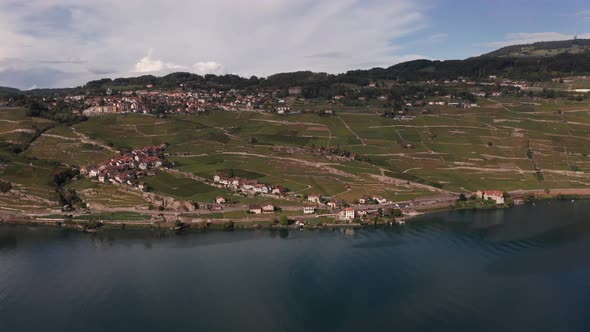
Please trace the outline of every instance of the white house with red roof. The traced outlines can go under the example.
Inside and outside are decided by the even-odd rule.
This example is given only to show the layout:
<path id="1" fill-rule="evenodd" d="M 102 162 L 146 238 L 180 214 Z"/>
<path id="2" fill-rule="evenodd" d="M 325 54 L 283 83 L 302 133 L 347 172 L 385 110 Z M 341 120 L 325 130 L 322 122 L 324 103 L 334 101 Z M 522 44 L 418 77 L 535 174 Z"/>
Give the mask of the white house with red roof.
<path id="1" fill-rule="evenodd" d="M 487 191 L 483 191 L 479 190 L 478 192 L 477 190 L 476 196 L 484 200 L 492 200 L 496 202 L 496 204 L 500 205 L 505 203 L 505 200 L 502 191 L 493 190 Z"/>

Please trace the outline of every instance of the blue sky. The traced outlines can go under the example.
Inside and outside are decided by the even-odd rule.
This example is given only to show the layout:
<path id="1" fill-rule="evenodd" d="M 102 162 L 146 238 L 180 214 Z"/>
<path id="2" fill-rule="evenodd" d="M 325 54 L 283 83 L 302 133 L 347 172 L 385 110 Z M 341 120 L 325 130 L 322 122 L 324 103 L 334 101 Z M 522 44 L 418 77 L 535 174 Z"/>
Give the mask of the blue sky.
<path id="1" fill-rule="evenodd" d="M 387 67 L 400 62 L 419 58 L 438 59 L 460 59 L 485 53 L 506 45 L 540 41 L 570 39 L 576 33 L 582 38 L 590 38 L 590 2 L 574 0 L 551 1 L 495 0 L 296 0 L 172 0 L 168 1 L 146 0 L 0 0 L 0 86 L 12 86 L 20 88 L 78 86 L 92 79 L 150 74 L 162 75 L 175 71 L 266 76 L 278 72 L 309 70 L 337 73 L 353 69 Z"/>
<path id="2" fill-rule="evenodd" d="M 398 40 L 403 43 L 411 43 L 412 40 L 425 35 L 439 35 L 438 44 L 418 45 L 412 50 L 416 53 L 424 54 L 437 59 L 459 59 L 477 55 L 491 51 L 503 45 L 555 39 L 560 36 L 550 33 L 557 33 L 565 35 L 586 34 L 590 31 L 590 1 L 546 1 L 500 0 L 486 1 L 446 0 L 432 2 L 432 7 L 426 12 L 429 19 L 429 27 L 414 34 Z M 511 40 L 510 35 L 523 33 L 534 34 L 530 36 L 515 36 Z"/>

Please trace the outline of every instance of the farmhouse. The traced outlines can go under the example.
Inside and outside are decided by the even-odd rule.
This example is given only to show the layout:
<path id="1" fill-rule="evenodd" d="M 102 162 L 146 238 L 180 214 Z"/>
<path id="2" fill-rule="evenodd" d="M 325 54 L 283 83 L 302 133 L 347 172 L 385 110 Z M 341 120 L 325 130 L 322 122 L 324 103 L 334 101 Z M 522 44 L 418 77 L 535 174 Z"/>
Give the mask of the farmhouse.
<path id="1" fill-rule="evenodd" d="M 279 195 L 281 195 L 285 193 L 286 191 L 287 190 L 283 187 L 279 185 L 277 185 L 274 189 L 273 187 L 272 194 Z"/>
<path id="2" fill-rule="evenodd" d="M 321 203 L 321 195 L 317 194 L 312 194 L 308 196 L 307 200 L 310 202 L 317 203 L 317 204 Z"/>
<path id="3" fill-rule="evenodd" d="M 89 169 L 88 173 L 89 177 L 93 178 L 98 176 L 99 172 L 98 170 L 91 168 L 93 169 Z"/>
<path id="4" fill-rule="evenodd" d="M 342 206 L 342 202 L 338 200 L 334 200 L 327 203 L 328 207 L 332 209 L 338 209 Z"/>
<path id="5" fill-rule="evenodd" d="M 262 214 L 263 212 L 263 210 L 261 206 L 259 205 L 250 205 L 249 208 L 249 212 L 255 214 Z"/>
<path id="6" fill-rule="evenodd" d="M 314 214 L 316 210 L 317 209 L 313 206 L 305 206 L 303 209 L 303 213 L 306 214 Z"/>
<path id="7" fill-rule="evenodd" d="M 275 206 L 271 204 L 267 204 L 267 205 L 262 206 L 262 212 L 265 213 L 274 213 L 275 210 Z"/>
<path id="8" fill-rule="evenodd" d="M 108 180 L 108 176 L 106 172 L 102 172 L 102 174 L 101 172 L 99 176 L 98 174 L 98 178 L 99 182 L 104 183 Z"/>
<path id="9" fill-rule="evenodd" d="M 476 193 L 476 196 L 484 200 L 492 200 L 496 202 L 496 204 L 500 205 L 505 203 L 505 200 L 502 191 L 481 191 L 481 190 Z"/>
<path id="10" fill-rule="evenodd" d="M 389 201 L 388 200 L 382 197 L 378 196 L 373 196 L 373 199 L 379 204 L 385 204 Z"/>

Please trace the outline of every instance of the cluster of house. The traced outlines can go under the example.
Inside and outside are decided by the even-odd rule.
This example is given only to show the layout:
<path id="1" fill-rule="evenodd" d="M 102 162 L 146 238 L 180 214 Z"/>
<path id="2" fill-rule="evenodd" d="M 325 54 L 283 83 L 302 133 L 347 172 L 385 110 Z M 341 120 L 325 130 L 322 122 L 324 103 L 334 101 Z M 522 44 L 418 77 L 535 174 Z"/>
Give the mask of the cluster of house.
<path id="1" fill-rule="evenodd" d="M 317 207 L 321 204 L 325 204 L 329 208 L 333 210 L 338 210 L 345 206 L 345 204 L 342 200 L 335 199 L 325 202 L 324 198 L 318 194 L 310 194 L 307 198 L 308 205 L 304 206 L 303 210 L 304 214 L 312 214 L 316 213 Z M 375 213 L 379 209 L 369 209 L 363 208 L 359 209 L 351 207 L 347 207 L 339 212 L 339 219 L 343 221 L 351 221 L 356 218 L 361 218 L 366 216 L 371 213 Z M 374 204 L 386 204 L 391 203 L 387 199 L 377 196 L 370 197 L 368 196 L 363 196 L 358 201 L 359 205 Z"/>
<path id="2" fill-rule="evenodd" d="M 152 85 L 147 85 L 144 89 L 116 92 L 108 88 L 106 96 L 98 96 L 80 95 L 66 96 L 62 99 L 67 103 L 82 102 L 86 108 L 81 112 L 87 116 L 94 116 L 117 113 L 160 113 L 162 106 L 165 113 L 196 113 L 215 110 L 238 111 L 261 109 L 285 113 L 291 111 L 284 100 L 277 97 L 280 90 L 276 89 L 257 89 L 253 91 L 245 91 L 234 89 L 229 90 L 207 89 L 192 89 L 182 86 L 177 89 L 168 91 L 153 89 Z M 50 107 L 57 105 L 57 99 L 50 103 Z"/>
<path id="3" fill-rule="evenodd" d="M 237 111 L 258 110 L 272 111 L 281 114 L 293 113 L 287 99 L 280 97 L 283 90 L 275 88 L 259 88 L 252 90 L 241 90 L 233 89 L 229 90 L 189 88 L 183 84 L 174 90 L 159 90 L 148 84 L 140 89 L 119 92 L 108 89 L 106 96 L 83 95 L 70 95 L 62 98 L 67 103 L 75 102 L 85 104 L 85 109 L 81 112 L 87 116 L 94 116 L 115 113 L 196 113 L 217 110 Z M 487 81 L 476 82 L 462 78 L 456 80 L 436 81 L 426 81 L 433 85 L 445 84 L 454 84 L 477 85 L 489 90 L 496 86 L 519 88 L 524 89 L 531 84 L 507 80 L 497 80 L 494 75 Z M 409 96 L 404 102 L 406 107 L 443 106 L 449 105 L 461 108 L 479 107 L 476 103 L 463 102 L 447 102 L 443 99 L 456 99 L 453 95 L 439 96 L 437 100 L 425 101 L 423 96 Z M 293 97 L 302 98 L 302 88 L 296 86 L 288 88 L 288 94 Z M 484 97 L 491 96 L 501 96 L 501 92 L 495 91 L 489 93 L 483 92 L 475 92 L 476 95 Z M 332 96 L 333 103 L 338 103 L 347 97 L 343 95 Z M 382 101 L 390 100 L 389 96 L 382 95 L 375 98 Z M 402 115 L 395 120 L 412 120 Z M 333 111 L 327 110 L 321 115 L 332 115 Z M 370 97 L 360 96 L 358 100 L 365 101 Z M 373 82 L 367 87 L 376 88 L 377 84 Z M 50 105 L 57 106 L 57 98 Z"/>
<path id="4" fill-rule="evenodd" d="M 95 166 L 81 167 L 80 173 L 98 181 L 104 183 L 122 184 L 136 187 L 141 190 L 145 189 L 145 185 L 139 180 L 144 177 L 154 175 L 154 169 L 162 166 L 162 160 L 161 156 L 163 151 L 167 146 L 163 144 L 158 146 L 151 146 L 140 149 L 135 149 L 130 152 L 118 157 L 114 158 L 103 164 Z"/>
<path id="5" fill-rule="evenodd" d="M 311 214 L 315 213 L 318 205 L 324 203 L 324 199 L 321 195 L 317 194 L 309 194 L 307 200 L 309 205 L 304 207 L 304 214 Z M 358 216 L 357 210 L 349 207 L 342 210 L 339 214 L 339 219 L 343 221 L 351 221 Z M 334 210 L 342 208 L 344 206 L 344 202 L 339 200 L 332 200 L 325 203 L 329 208 Z"/>
<path id="6" fill-rule="evenodd" d="M 220 109 L 230 111 L 249 110 L 258 108 L 265 102 L 272 101 L 272 94 L 263 92 L 252 94 L 243 93 L 233 89 L 228 91 L 218 90 L 188 90 L 179 89 L 171 91 L 145 90 L 125 91 L 118 95 L 88 97 L 84 101 L 88 108 L 82 112 L 88 116 L 105 114 L 110 113 L 123 113 L 127 112 L 140 113 L 153 113 L 160 105 L 165 105 L 164 110 L 167 113 L 196 113 Z M 85 96 L 80 96 L 83 100 Z"/>
<path id="7" fill-rule="evenodd" d="M 213 179 L 214 183 L 221 185 L 234 191 L 238 191 L 247 194 L 268 194 L 283 195 L 287 192 L 286 188 L 279 185 L 274 186 L 261 183 L 256 180 L 247 179 L 238 177 L 229 177 L 222 174 L 216 174 Z"/>

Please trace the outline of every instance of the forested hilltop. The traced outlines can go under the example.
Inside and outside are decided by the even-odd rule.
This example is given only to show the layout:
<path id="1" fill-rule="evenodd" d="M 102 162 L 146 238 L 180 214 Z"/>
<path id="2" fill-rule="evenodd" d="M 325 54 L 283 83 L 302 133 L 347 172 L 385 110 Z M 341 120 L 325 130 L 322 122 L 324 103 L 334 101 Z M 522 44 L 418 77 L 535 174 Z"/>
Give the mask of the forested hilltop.
<path id="1" fill-rule="evenodd" d="M 231 74 L 223 75 L 200 75 L 182 72 L 173 73 L 162 77 L 148 75 L 136 77 L 97 80 L 89 82 L 84 86 L 70 89 L 37 89 L 26 92 L 32 94 L 99 93 L 108 88 L 123 89 L 133 89 L 151 85 L 155 88 L 164 89 L 178 88 L 181 84 L 187 88 L 245 89 L 302 87 L 304 96 L 313 98 L 322 95 L 322 91 L 340 84 L 352 84 L 358 86 L 366 86 L 378 79 L 401 83 L 434 80 L 453 80 L 459 77 L 476 80 L 485 79 L 492 75 L 514 80 L 543 81 L 557 77 L 577 75 L 590 75 L 590 40 L 571 40 L 568 41 L 545 42 L 528 45 L 519 45 L 509 46 L 481 56 L 460 60 L 435 61 L 429 60 L 416 60 L 402 63 L 386 68 L 375 68 L 367 70 L 355 70 L 340 74 L 317 73 L 308 71 L 275 74 L 266 78 L 252 77 L 246 78 Z M 18 93 L 15 89 L 1 88 L 0 93 Z"/>
<path id="2" fill-rule="evenodd" d="M 100 88 L 106 85 L 113 86 L 128 86 L 132 85 L 143 86 L 149 84 L 162 88 L 174 88 L 183 83 L 191 87 L 201 87 L 206 86 L 217 87 L 221 86 L 238 89 L 262 87 L 273 87 L 282 88 L 291 86 L 314 87 L 328 87 L 334 84 L 346 83 L 365 86 L 374 80 L 390 80 L 402 83 L 409 81 L 444 80 L 450 80 L 462 77 L 476 80 L 486 78 L 493 74 L 516 80 L 541 81 L 561 76 L 590 74 L 590 52 L 583 53 L 563 53 L 550 57 L 505 57 L 485 56 L 460 60 L 435 61 L 427 60 L 418 60 L 401 63 L 387 68 L 376 68 L 368 70 L 358 70 L 336 75 L 306 71 L 276 74 L 265 78 L 259 78 L 254 76 L 250 78 L 243 78 L 236 75 L 207 75 L 203 76 L 187 73 L 174 73 L 163 77 L 145 76 L 132 78 L 106 79 L 89 82 L 85 87 L 91 89 Z"/>

